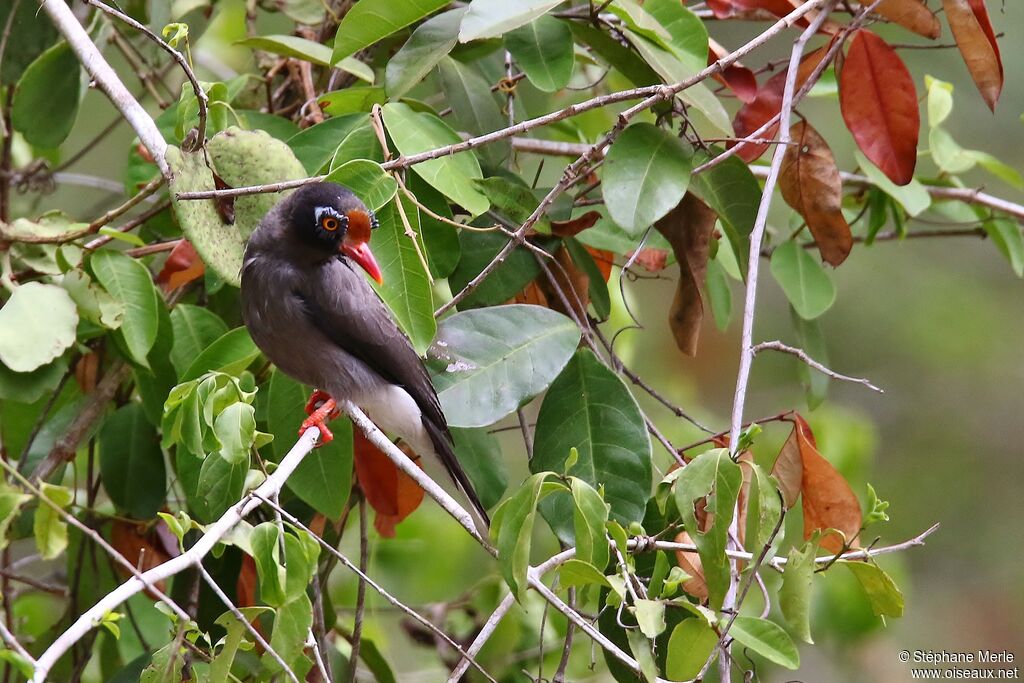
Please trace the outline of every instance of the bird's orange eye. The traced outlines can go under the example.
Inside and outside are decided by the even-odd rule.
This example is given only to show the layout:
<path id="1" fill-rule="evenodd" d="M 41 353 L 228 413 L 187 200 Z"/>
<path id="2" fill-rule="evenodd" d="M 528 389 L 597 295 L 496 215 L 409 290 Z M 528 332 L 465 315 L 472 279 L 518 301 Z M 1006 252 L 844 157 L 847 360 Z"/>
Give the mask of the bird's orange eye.
<path id="1" fill-rule="evenodd" d="M 338 219 L 332 216 L 326 216 L 321 219 L 321 226 L 326 230 L 332 232 L 337 230 L 339 226 L 339 222 Z"/>

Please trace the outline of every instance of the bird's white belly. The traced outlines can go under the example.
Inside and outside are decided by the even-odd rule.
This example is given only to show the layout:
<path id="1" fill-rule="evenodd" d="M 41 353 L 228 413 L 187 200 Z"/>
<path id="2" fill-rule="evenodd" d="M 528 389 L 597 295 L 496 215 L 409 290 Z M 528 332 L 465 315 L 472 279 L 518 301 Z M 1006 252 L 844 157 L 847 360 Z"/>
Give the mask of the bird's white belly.
<path id="1" fill-rule="evenodd" d="M 400 385 L 382 384 L 377 386 L 373 392 L 365 392 L 357 402 L 364 411 L 381 430 L 402 438 L 418 455 L 425 457 L 434 455 L 434 449 L 429 435 L 422 422 L 421 411 L 412 397 Z"/>

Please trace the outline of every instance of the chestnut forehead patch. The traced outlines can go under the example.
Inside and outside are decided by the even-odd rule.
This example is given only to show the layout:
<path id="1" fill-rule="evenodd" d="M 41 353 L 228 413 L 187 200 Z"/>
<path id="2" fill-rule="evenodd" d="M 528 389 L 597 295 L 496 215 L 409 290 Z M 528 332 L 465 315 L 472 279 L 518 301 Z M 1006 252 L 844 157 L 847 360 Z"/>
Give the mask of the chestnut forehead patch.
<path id="1" fill-rule="evenodd" d="M 357 209 L 353 209 L 347 213 L 348 223 L 348 237 L 352 240 L 358 242 L 369 242 L 371 235 L 371 230 L 374 226 L 375 220 L 371 214 L 365 211 Z"/>

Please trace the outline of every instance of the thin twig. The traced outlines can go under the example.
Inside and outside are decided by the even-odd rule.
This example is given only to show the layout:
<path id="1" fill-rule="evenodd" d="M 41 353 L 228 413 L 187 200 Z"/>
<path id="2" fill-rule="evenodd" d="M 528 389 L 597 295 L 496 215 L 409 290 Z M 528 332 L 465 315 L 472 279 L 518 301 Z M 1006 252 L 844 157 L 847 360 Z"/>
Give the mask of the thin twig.
<path id="1" fill-rule="evenodd" d="M 838 373 L 825 366 L 812 358 L 802 349 L 784 344 L 780 340 L 761 342 L 751 347 L 751 352 L 754 356 L 763 350 L 773 350 L 793 355 L 810 367 L 836 380 L 862 384 L 868 388 L 879 393 L 884 393 L 884 390 L 878 387 L 865 378 L 857 378 Z"/>
<path id="2" fill-rule="evenodd" d="M 359 562 L 360 576 L 357 587 L 356 606 L 350 642 L 351 646 L 348 682 L 355 683 L 362 635 L 366 595 L 366 582 L 361 577 L 367 574 L 369 554 L 368 528 L 368 523 L 365 496 L 360 495 L 358 505 L 359 511 L 360 549 Z"/>
<path id="3" fill-rule="evenodd" d="M 121 21 L 144 34 L 172 57 L 178 64 L 185 74 L 192 87 L 198 102 L 197 149 L 205 144 L 208 108 L 208 97 L 184 55 L 147 27 L 126 14 L 97 0 L 84 0 L 84 2 Z"/>

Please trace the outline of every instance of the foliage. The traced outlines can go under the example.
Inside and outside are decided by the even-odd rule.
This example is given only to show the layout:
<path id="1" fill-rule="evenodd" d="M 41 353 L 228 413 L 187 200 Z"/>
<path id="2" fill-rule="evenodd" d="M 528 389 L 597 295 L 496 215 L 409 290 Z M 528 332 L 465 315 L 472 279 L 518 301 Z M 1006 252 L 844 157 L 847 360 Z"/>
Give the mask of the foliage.
<path id="1" fill-rule="evenodd" d="M 131 144 L 97 139 L 124 167 L 124 196 L 99 215 L 85 202 L 42 214 L 22 194 L 43 192 L 76 160 L 89 82 L 73 47 L 28 0 L 0 7 L 3 153 L 0 162 L 0 422 L 6 478 L 0 487 L 0 543 L 5 561 L 32 553 L 67 565 L 47 623 L 9 622 L 26 651 L 0 650 L 5 666 L 24 675 L 79 616 L 133 572 L 162 566 L 198 543 L 241 504 L 258 503 L 200 559 L 203 573 L 179 572 L 94 620 L 99 629 L 56 663 L 52 679 L 124 681 L 318 679 L 328 667 L 336 680 L 354 680 L 357 666 L 379 681 L 400 680 L 409 666 L 390 618 L 367 610 L 364 592 L 335 572 L 339 544 L 360 537 L 366 571 L 367 504 L 375 512 L 371 575 L 406 602 L 431 602 L 431 620 L 466 646 L 479 634 L 486 644 L 474 659 L 499 681 L 530 667 L 558 680 L 589 665 L 589 638 L 570 635 L 594 620 L 609 674 L 619 681 L 696 678 L 734 643 L 764 665 L 800 668 L 800 649 L 822 631 L 812 599 L 820 574 L 847 567 L 875 618 L 901 617 L 906 606 L 896 579 L 874 561 L 864 529 L 889 520 L 888 508 L 854 464 L 818 444 L 812 424 L 788 404 L 742 433 L 744 378 L 732 429 L 711 430 L 652 388 L 676 370 L 672 348 L 701 359 L 705 317 L 730 328 L 734 289 L 757 286 L 755 265 L 763 261 L 790 305 L 797 364 L 811 411 L 823 403 L 832 378 L 820 318 L 850 293 L 830 271 L 880 241 L 913 239 L 917 220 L 942 217 L 991 242 L 1018 277 L 1024 274 L 1023 208 L 966 186 L 964 174 L 979 169 L 1012 188 L 1024 187 L 1021 175 L 992 151 L 963 148 L 948 131 L 955 100 L 949 74 L 918 74 L 905 65 L 898 40 L 936 40 L 947 23 L 984 104 L 995 109 L 1005 80 L 996 34 L 982 0 L 943 0 L 940 16 L 920 0 L 886 0 L 874 9 L 885 30 L 845 3 L 708 0 L 697 8 L 672 0 L 477 0 L 458 6 L 435 0 L 130 2 L 108 14 L 91 1 L 81 15 L 92 40 L 154 115 L 157 144 L 139 127 Z M 424 489 L 346 418 L 334 426 L 335 441 L 306 454 L 270 505 L 248 494 L 280 469 L 294 444 L 308 389 L 269 366 L 241 322 L 238 287 L 244 244 L 281 192 L 229 190 L 320 179 L 346 184 L 380 217 L 371 244 L 385 278 L 377 292 L 430 370 L 462 464 L 494 519 L 489 532 L 497 560 L 445 550 L 446 528 L 420 508 Z M 659 304 L 669 325 L 643 334 L 670 338 L 662 376 L 646 382 L 615 352 L 618 334 L 634 326 L 629 301 L 649 296 L 643 272 L 661 277 L 674 262 L 675 298 Z M 795 72 L 748 68 L 713 37 L 723 21 L 755 18 L 766 37 L 795 44 Z M 402 543 L 473 587 L 466 595 L 433 595 L 411 561 L 397 577 L 386 570 Z M 402 631 L 450 670 L 459 660 L 446 639 L 412 618 Z M 538 565 L 560 547 L 572 551 L 552 562 L 554 600 L 539 623 Z M 841 118 L 857 147 L 856 168 L 840 170 L 830 118 Z M 760 613 L 744 601 L 752 582 L 775 570 L 782 577 L 764 590 L 778 608 Z M 796 10 L 810 46 L 762 19 Z M 168 39 L 178 63 L 116 14 L 121 11 Z M 32 590 L 11 594 L 3 578 L 7 616 L 32 610 Z M 644 392 L 671 408 L 674 420 L 652 419 Z M 541 654 L 552 632 L 567 643 L 565 658 Z M 126 561 L 109 560 L 83 529 L 94 531 Z M 784 209 L 767 212 L 776 175 Z M 754 300 L 743 297 L 744 324 L 753 324 Z M 680 449 L 664 433 L 701 439 Z M 507 427 L 523 434 L 522 444 L 497 437 Z M 551 158 L 577 157 L 562 173 Z M 765 63 L 753 48 L 743 61 Z M 756 163 L 771 148 L 773 166 Z"/>

